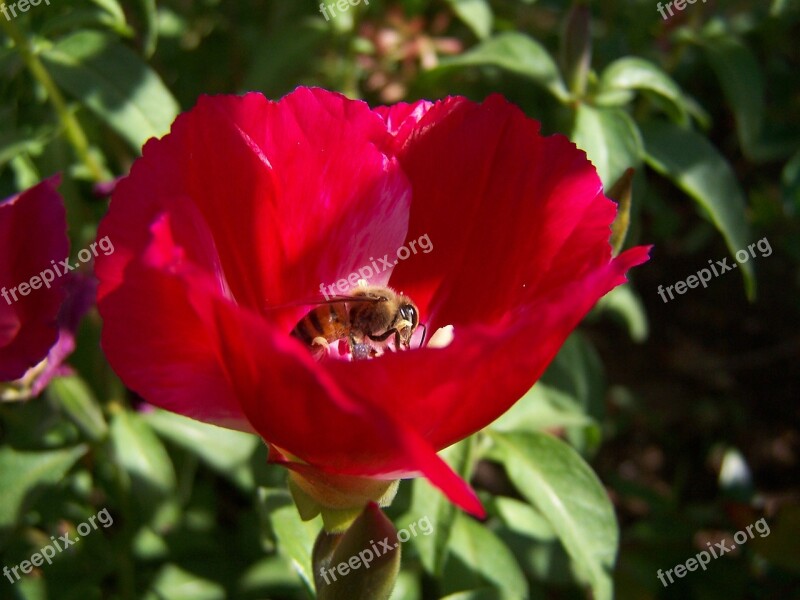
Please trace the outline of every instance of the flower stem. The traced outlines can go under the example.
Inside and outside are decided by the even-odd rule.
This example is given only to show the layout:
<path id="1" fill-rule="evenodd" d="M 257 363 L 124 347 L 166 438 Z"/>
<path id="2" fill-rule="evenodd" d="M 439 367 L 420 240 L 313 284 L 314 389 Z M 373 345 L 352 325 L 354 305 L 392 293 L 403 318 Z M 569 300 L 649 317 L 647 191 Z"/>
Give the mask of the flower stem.
<path id="1" fill-rule="evenodd" d="M 87 168 L 93 180 L 99 182 L 107 179 L 103 168 L 91 154 L 88 140 L 81 126 L 69 108 L 59 89 L 33 49 L 29 41 L 17 27 L 13 21 L 0 19 L 0 24 L 14 43 L 27 67 L 33 76 L 43 87 L 58 116 L 69 142 L 73 147 L 78 157 Z"/>

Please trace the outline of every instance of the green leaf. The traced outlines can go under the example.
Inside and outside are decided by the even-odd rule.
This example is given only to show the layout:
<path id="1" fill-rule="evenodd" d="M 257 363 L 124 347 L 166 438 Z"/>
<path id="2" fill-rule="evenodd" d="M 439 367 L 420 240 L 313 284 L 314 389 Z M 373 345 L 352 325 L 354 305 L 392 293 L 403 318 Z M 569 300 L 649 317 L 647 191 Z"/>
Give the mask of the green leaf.
<path id="1" fill-rule="evenodd" d="M 731 167 L 715 147 L 702 136 L 694 132 L 671 124 L 653 121 L 642 126 L 642 132 L 645 142 L 645 160 L 653 169 L 666 176 L 695 200 L 723 236 L 732 256 L 751 241 L 751 234 L 745 211 L 745 196 Z M 740 263 L 748 298 L 753 299 L 757 290 L 752 262 Z"/>
<path id="2" fill-rule="evenodd" d="M 119 3 L 115 0 L 92 0 L 92 2 L 104 10 L 118 22 L 122 24 L 126 23 L 125 13 Z"/>
<path id="3" fill-rule="evenodd" d="M 735 117 L 738 138 L 744 154 L 753 162 L 765 162 L 786 157 L 796 149 L 798 144 L 798 133 L 797 129 L 782 128 L 775 133 L 766 129 L 765 89 L 762 69 L 754 53 L 719 21 L 714 21 L 705 30 L 699 40 L 707 60 L 717 77 L 725 97 Z"/>
<path id="4" fill-rule="evenodd" d="M 0 134 L 0 168 L 20 154 L 40 155 L 46 144 L 54 135 L 52 128 L 48 126 L 43 126 L 33 131 L 16 131 Z"/>
<path id="5" fill-rule="evenodd" d="M 201 422 L 163 410 L 158 409 L 144 415 L 144 419 L 162 437 L 195 454 L 212 469 L 249 489 L 254 485 L 253 475 L 248 465 L 251 456 L 261 442 L 255 435 L 223 428 Z"/>
<path id="6" fill-rule="evenodd" d="M 787 211 L 796 214 L 800 214 L 800 150 L 784 165 L 781 178 L 782 182 L 782 190 L 783 200 Z"/>
<path id="7" fill-rule="evenodd" d="M 104 16 L 100 19 L 116 33 L 124 37 L 132 37 L 134 33 L 130 26 L 128 25 L 124 11 L 119 3 L 115 0 L 92 0 L 92 2 L 102 10 Z"/>
<path id="8" fill-rule="evenodd" d="M 770 17 L 781 17 L 791 4 L 791 0 L 773 0 L 770 9 Z"/>
<path id="9" fill-rule="evenodd" d="M 422 600 L 421 582 L 417 574 L 409 570 L 401 570 L 391 596 L 389 600 Z"/>
<path id="10" fill-rule="evenodd" d="M 250 566 L 240 577 L 237 588 L 237 597 L 247 598 L 274 597 L 300 597 L 302 583 L 299 577 L 284 556 L 276 554 L 261 559 Z M 264 596 L 263 593 L 274 590 L 275 595 Z"/>
<path id="11" fill-rule="evenodd" d="M 113 418 L 111 424 L 111 443 L 116 463 L 122 466 L 129 478 L 129 483 L 136 496 L 148 504 L 153 500 L 162 498 L 176 488 L 176 479 L 173 464 L 162 442 L 138 413 L 120 411 Z"/>
<path id="12" fill-rule="evenodd" d="M 611 576 L 617 553 L 619 534 L 613 507 L 602 485 L 592 470 L 570 446 L 547 434 L 531 432 L 505 434 L 490 432 L 510 478 L 522 495 L 547 518 L 570 556 L 587 579 L 597 600 L 607 600 L 613 597 Z"/>
<path id="13" fill-rule="evenodd" d="M 586 89 L 591 68 L 592 51 L 591 12 L 588 6 L 580 3 L 574 3 L 566 18 L 564 31 L 561 37 L 561 46 L 560 50 L 561 62 L 570 90 L 576 98 L 583 98 Z"/>
<path id="14" fill-rule="evenodd" d="M 269 539 L 277 542 L 278 549 L 292 564 L 311 593 L 314 589 L 314 576 L 311 570 L 311 559 L 313 547 L 318 534 L 322 529 L 322 520 L 319 516 L 312 520 L 302 521 L 288 491 L 280 489 L 258 488 L 258 506 L 264 535 Z"/>
<path id="15" fill-rule="evenodd" d="M 502 521 L 503 527 L 498 530 L 498 534 L 514 553 L 529 580 L 550 583 L 562 586 L 575 586 L 576 578 L 571 567 L 571 561 L 552 527 L 542 514 L 529 504 L 515 499 L 498 496 L 493 499 L 491 509 Z"/>
<path id="16" fill-rule="evenodd" d="M 59 483 L 76 462 L 86 453 L 88 447 L 81 445 L 70 449 L 38 452 L 18 451 L 10 447 L 0 448 L 0 523 L 0 541 L 4 538 L 8 530 L 14 527 L 26 508 L 48 487 Z"/>
<path id="17" fill-rule="evenodd" d="M 614 184 L 628 168 L 635 168 L 640 164 L 643 153 L 643 146 L 638 127 L 627 113 L 621 109 L 605 107 L 597 108 L 584 104 L 578 106 L 572 139 L 578 147 L 584 150 L 596 168 L 606 189 Z"/>
<path id="18" fill-rule="evenodd" d="M 556 65 L 552 58 L 543 45 L 526 35 L 518 32 L 505 32 L 486 40 L 465 53 L 458 56 L 442 60 L 439 69 L 447 69 L 457 67 L 496 67 L 530 80 L 549 90 L 555 97 L 563 102 L 567 102 L 570 97 Z"/>
<path id="19" fill-rule="evenodd" d="M 444 594 L 473 589 L 479 589 L 489 585 L 513 598 L 529 598 L 528 586 L 520 567 L 511 551 L 489 528 L 459 511 L 456 518 L 449 547 L 450 552 L 444 570 L 442 585 Z"/>
<path id="20" fill-rule="evenodd" d="M 427 517 L 431 523 L 433 534 L 414 537 L 412 542 L 418 551 L 423 565 L 426 571 L 437 577 L 441 574 L 454 522 L 458 511 L 455 506 L 425 479 L 414 479 L 411 506 L 408 513 L 398 520 L 401 525 Z M 440 452 L 440 456 L 464 479 L 469 480 L 474 463 L 472 448 L 474 441 L 470 437 Z"/>
<path id="21" fill-rule="evenodd" d="M 251 55 L 250 67 L 242 85 L 243 89 L 258 89 L 269 97 L 279 97 L 291 90 L 291 82 L 303 78 L 308 71 L 312 70 L 313 58 L 324 51 L 323 47 L 328 35 L 328 28 L 320 26 L 319 19 L 293 21 L 265 36 L 258 38 L 250 49 Z"/>
<path id="22" fill-rule="evenodd" d="M 672 119 L 684 125 L 688 124 L 688 110 L 684 102 L 685 93 L 681 89 L 664 71 L 649 61 L 636 57 L 624 57 L 610 64 L 604 71 L 600 80 L 600 93 L 605 94 L 631 90 L 650 92 L 659 96 L 666 100 L 670 108 L 669 115 Z"/>
<path id="23" fill-rule="evenodd" d="M 156 73 L 133 52 L 110 37 L 96 31 L 82 31 L 63 38 L 42 54 L 42 59 L 58 85 L 63 88 L 97 115 L 137 150 L 151 137 L 159 137 L 167 133 L 179 110 L 177 103 Z"/>
<path id="24" fill-rule="evenodd" d="M 628 283 L 615 288 L 605 296 L 596 304 L 597 313 L 608 313 L 626 327 L 628 333 L 632 340 L 638 343 L 644 342 L 649 334 L 649 324 L 644 306 L 638 294 Z"/>
<path id="25" fill-rule="evenodd" d="M 493 14 L 490 6 L 486 0 L 446 0 L 454 12 L 463 22 L 469 26 L 479 39 L 484 39 L 488 37 L 491 32 L 493 21 Z"/>
<path id="26" fill-rule="evenodd" d="M 494 431 L 536 431 L 556 427 L 583 428 L 590 426 L 595 427 L 603 415 L 603 401 L 606 385 L 602 364 L 595 350 L 577 331 L 568 338 L 555 358 L 541 378 L 525 396 L 489 427 Z"/>
<path id="27" fill-rule="evenodd" d="M 167 564 L 161 570 L 157 576 L 150 591 L 144 596 L 145 600 L 161 600 L 167 598 L 171 600 L 223 600 L 227 597 L 224 588 L 220 585 L 208 579 L 204 579 L 173 564 Z"/>
<path id="28" fill-rule="evenodd" d="M 98 402 L 91 389 L 80 377 L 74 376 L 54 378 L 48 388 L 48 393 L 53 399 L 91 441 L 98 441 L 104 438 L 108 432 L 108 426 Z"/>
<path id="29" fill-rule="evenodd" d="M 441 600 L 519 600 L 519 597 L 511 595 L 506 592 L 492 588 L 484 588 L 482 589 L 459 592 L 442 597 Z"/>
<path id="30" fill-rule="evenodd" d="M 159 34 L 159 16 L 156 4 L 156 0 L 140 0 L 137 4 L 145 25 L 145 30 L 143 36 L 143 42 L 144 56 L 148 58 L 152 57 L 156 50 Z"/>

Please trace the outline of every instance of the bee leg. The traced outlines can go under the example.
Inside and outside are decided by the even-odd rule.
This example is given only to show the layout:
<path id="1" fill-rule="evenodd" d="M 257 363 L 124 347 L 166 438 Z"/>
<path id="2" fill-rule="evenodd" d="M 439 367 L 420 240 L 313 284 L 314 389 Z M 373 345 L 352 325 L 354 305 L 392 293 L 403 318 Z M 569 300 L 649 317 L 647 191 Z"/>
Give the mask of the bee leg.
<path id="1" fill-rule="evenodd" d="M 328 354 L 329 348 L 329 343 L 324 337 L 318 336 L 313 339 L 311 343 L 312 352 L 317 360 L 319 360 Z"/>

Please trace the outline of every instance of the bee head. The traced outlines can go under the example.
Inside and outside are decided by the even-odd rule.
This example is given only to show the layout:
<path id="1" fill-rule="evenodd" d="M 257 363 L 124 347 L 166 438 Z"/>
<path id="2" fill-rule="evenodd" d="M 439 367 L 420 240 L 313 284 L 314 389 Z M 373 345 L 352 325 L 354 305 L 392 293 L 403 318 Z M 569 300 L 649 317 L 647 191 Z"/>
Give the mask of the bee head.
<path id="1" fill-rule="evenodd" d="M 398 330 L 403 339 L 407 342 L 410 340 L 411 336 L 416 329 L 419 323 L 419 314 L 417 308 L 413 303 L 407 301 L 400 305 L 398 312 Z"/>

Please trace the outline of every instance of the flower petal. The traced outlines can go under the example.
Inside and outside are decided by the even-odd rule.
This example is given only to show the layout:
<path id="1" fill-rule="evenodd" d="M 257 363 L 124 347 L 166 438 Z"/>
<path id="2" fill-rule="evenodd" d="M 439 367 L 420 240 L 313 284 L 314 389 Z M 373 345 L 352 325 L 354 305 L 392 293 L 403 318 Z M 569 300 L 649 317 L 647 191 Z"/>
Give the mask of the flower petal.
<path id="1" fill-rule="evenodd" d="M 415 127 L 400 142 L 399 159 L 414 188 L 409 240 L 428 234 L 434 248 L 424 259 L 403 261 L 394 270 L 390 284 L 412 297 L 421 309 L 423 321 L 432 333 L 447 325 L 454 325 L 454 340 L 446 347 L 385 356 L 376 361 L 324 365 L 351 395 L 380 403 L 400 421 L 411 423 L 438 450 L 489 424 L 504 412 L 534 384 L 578 322 L 602 296 L 623 281 L 626 270 L 647 260 L 647 248 L 636 248 L 612 261 L 608 240 L 616 206 L 603 196 L 600 180 L 584 153 L 562 136 L 541 137 L 538 124 L 498 96 L 480 105 L 455 97 L 415 112 L 406 107 L 397 116 L 412 115 L 394 129 L 403 130 L 410 121 Z"/>
<path id="2" fill-rule="evenodd" d="M 124 379 L 147 385 L 146 397 L 160 406 L 206 420 L 210 413 L 204 403 L 210 396 L 233 407 L 237 399 L 250 426 L 265 439 L 312 466 L 326 472 L 389 479 L 425 474 L 448 494 L 452 500 L 477 515 L 483 511 L 473 491 L 436 454 L 432 447 L 407 424 L 394 420 L 376 405 L 347 398 L 301 345 L 253 311 L 236 304 L 219 293 L 216 280 L 185 258 L 186 254 L 174 241 L 182 236 L 177 225 L 165 216 L 153 229 L 153 241 L 147 252 L 149 266 L 141 270 L 134 264 L 125 275 L 166 293 L 155 302 L 162 303 L 181 298 L 180 313 L 166 312 L 172 326 L 159 338 L 166 353 L 171 354 L 165 363 L 161 355 L 149 358 L 144 355 L 162 350 L 143 336 L 108 352 L 116 361 L 120 352 L 137 353 L 124 358 L 124 364 L 144 365 L 142 370 L 123 371 Z M 180 361 L 181 332 L 195 337 L 183 341 L 183 357 Z M 138 348 L 140 340 L 150 349 L 144 352 Z M 115 309 L 114 294 L 110 295 L 110 308 Z M 109 321 L 118 322 L 118 317 L 110 313 Z M 223 380 L 230 386 L 223 389 L 218 384 Z M 227 415 L 215 414 L 218 423 Z M 192 326 L 183 328 L 182 324 L 192 322 Z M 117 337 L 112 329 L 109 339 Z"/>
<path id="3" fill-rule="evenodd" d="M 65 295 L 63 278 L 56 277 L 44 287 L 40 274 L 48 268 L 53 275 L 53 263 L 68 257 L 69 246 L 66 230 L 66 219 L 62 198 L 56 190 L 61 176 L 54 176 L 25 191 L 0 203 L 0 253 L 4 257 L 0 263 L 0 289 L 2 296 L 0 303 L 0 380 L 12 380 L 22 377 L 28 369 L 41 361 L 58 338 L 57 315 Z M 20 289 L 24 284 L 28 292 L 23 295 Z"/>
<path id="4" fill-rule="evenodd" d="M 547 297 L 512 312 L 494 325 L 470 325 L 455 329 L 454 340 L 446 348 L 424 348 L 412 352 L 388 353 L 379 360 L 349 362 L 331 361 L 324 366 L 350 397 L 361 398 L 363 402 L 377 402 L 398 421 L 408 423 L 436 449 L 440 450 L 490 424 L 512 406 L 539 378 L 569 335 L 600 297 L 625 280 L 624 273 L 632 267 L 646 261 L 648 248 L 638 247 L 625 252 L 605 267 Z"/>
<path id="5" fill-rule="evenodd" d="M 408 182 L 394 161 L 379 149 L 390 142 L 382 121 L 363 103 L 350 101 L 339 95 L 302 87 L 278 102 L 272 102 L 260 95 L 202 97 L 195 108 L 177 119 L 170 134 L 161 140 L 150 140 L 128 178 L 119 184 L 101 233 L 111 234 L 116 244 L 129 250 L 109 261 L 117 275 L 104 270 L 103 280 L 119 282 L 124 265 L 147 245 L 146 227 L 160 211 L 170 211 L 179 198 L 192 201 L 210 230 L 214 249 L 234 300 L 259 312 L 288 302 L 319 298 L 322 285 L 331 285 L 377 257 L 394 252 L 405 240 L 410 199 Z M 204 239 L 204 246 L 187 245 L 186 250 L 198 255 L 209 247 Z M 389 271 L 376 277 L 372 283 L 386 283 Z M 294 324 L 287 316 L 282 324 L 288 332 Z"/>

